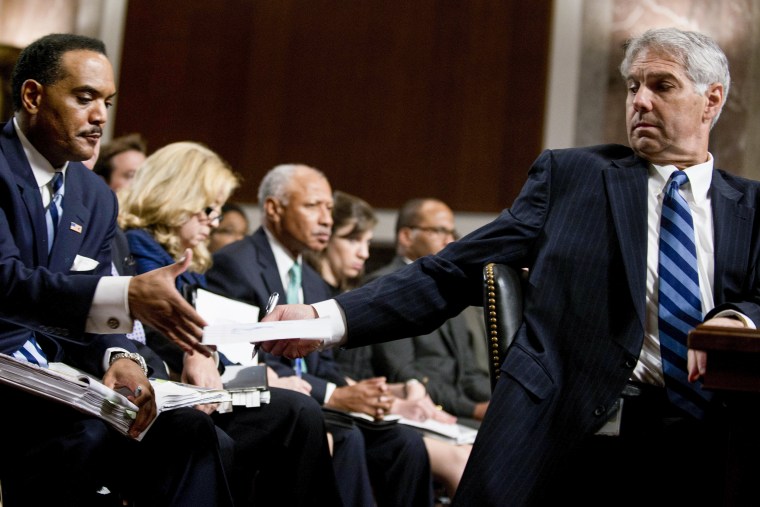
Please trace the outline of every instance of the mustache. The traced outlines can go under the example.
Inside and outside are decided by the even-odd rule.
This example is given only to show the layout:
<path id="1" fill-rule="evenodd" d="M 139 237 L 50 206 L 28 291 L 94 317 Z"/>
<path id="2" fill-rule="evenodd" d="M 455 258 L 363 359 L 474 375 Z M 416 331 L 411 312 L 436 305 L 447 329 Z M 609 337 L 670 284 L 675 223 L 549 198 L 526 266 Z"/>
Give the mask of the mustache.
<path id="1" fill-rule="evenodd" d="M 93 135 L 102 136 L 102 128 L 97 126 L 95 126 L 85 131 L 83 131 L 79 134 L 82 136 L 91 136 Z"/>

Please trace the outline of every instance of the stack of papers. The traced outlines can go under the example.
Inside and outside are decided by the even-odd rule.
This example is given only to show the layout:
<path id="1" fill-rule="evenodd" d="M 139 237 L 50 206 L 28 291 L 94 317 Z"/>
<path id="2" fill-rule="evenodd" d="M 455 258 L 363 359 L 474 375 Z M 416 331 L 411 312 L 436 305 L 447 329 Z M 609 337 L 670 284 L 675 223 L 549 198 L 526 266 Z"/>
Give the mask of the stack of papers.
<path id="1" fill-rule="evenodd" d="M 159 412 L 184 407 L 213 403 L 224 403 L 232 401 L 230 393 L 223 389 L 217 389 L 207 388 L 165 380 L 157 379 L 150 379 L 155 394 L 157 407 L 159 407 Z"/>
<path id="2" fill-rule="evenodd" d="M 121 433 L 126 435 L 138 411 L 138 407 L 123 395 L 107 387 L 94 377 L 63 363 L 51 363 L 47 369 L 4 354 L 0 354 L 0 383 L 5 384 L 54 401 L 68 405 L 81 412 L 101 418 Z M 169 381 L 150 379 L 154 391 L 158 413 L 179 408 L 208 403 L 220 403 L 231 402 L 232 396 L 225 390 L 208 389 Z M 147 430 L 136 439 L 141 440 Z"/>
<path id="3" fill-rule="evenodd" d="M 58 363 L 51 363 L 51 368 L 43 368 L 37 365 L 18 360 L 5 354 L 0 354 L 0 383 L 21 389 L 35 395 L 66 404 L 81 412 L 101 418 L 122 434 L 126 434 L 139 408 L 124 396 L 112 390 L 93 378 L 70 367 L 60 368 Z"/>

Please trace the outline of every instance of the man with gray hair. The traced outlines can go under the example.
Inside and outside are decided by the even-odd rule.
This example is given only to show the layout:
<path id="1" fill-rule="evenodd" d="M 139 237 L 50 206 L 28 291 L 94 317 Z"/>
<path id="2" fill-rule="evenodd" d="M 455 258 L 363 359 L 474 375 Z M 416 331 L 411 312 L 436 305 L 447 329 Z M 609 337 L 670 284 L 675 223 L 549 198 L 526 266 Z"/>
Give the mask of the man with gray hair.
<path id="1" fill-rule="evenodd" d="M 530 269 L 524 290 L 523 321 L 501 365 L 501 373 L 453 504 L 457 505 L 722 505 L 724 490 L 738 497 L 741 505 L 758 501 L 746 492 L 752 479 L 728 485 L 726 480 L 757 476 L 756 465 L 747 460 L 729 474 L 723 457 L 727 438 L 726 424 L 740 408 L 701 388 L 699 380 L 710 365 L 706 353 L 687 349 L 686 334 L 697 325 L 755 328 L 760 322 L 760 184 L 716 169 L 708 148 L 710 131 L 725 103 L 730 81 L 726 57 L 713 40 L 699 33 L 667 28 L 651 30 L 629 42 L 621 69 L 627 87 L 626 118 L 629 146 L 611 145 L 544 151 L 532 165 L 526 184 L 512 206 L 491 223 L 451 244 L 434 256 L 426 256 L 396 272 L 324 303 L 277 308 L 269 320 L 333 316 L 334 335 L 324 343 L 296 340 L 264 343 L 264 351 L 294 357 L 323 346 L 355 347 L 430 331 L 466 306 L 480 302 L 483 266 L 490 261 Z"/>
<path id="2" fill-rule="evenodd" d="M 333 465 L 342 501 L 345 506 L 412 507 L 432 506 L 432 479 L 426 448 L 420 435 L 413 429 L 400 425 L 357 425 L 348 413 L 357 412 L 380 418 L 390 410 L 393 400 L 383 377 L 353 382 L 348 380 L 336 362 L 330 349 L 294 361 L 263 354 L 263 359 L 280 377 L 273 384 L 307 393 L 324 407 L 327 430 L 334 440 Z M 251 235 L 216 252 L 212 268 L 206 273 L 210 290 L 259 306 L 263 316 L 270 294 L 276 292 L 283 296 L 281 301 L 310 303 L 328 298 L 331 292 L 318 273 L 302 262 L 305 250 L 321 251 L 326 247 L 331 234 L 333 198 L 330 184 L 323 173 L 312 167 L 299 164 L 286 164 L 271 169 L 262 180 L 258 195 L 263 225 Z"/>

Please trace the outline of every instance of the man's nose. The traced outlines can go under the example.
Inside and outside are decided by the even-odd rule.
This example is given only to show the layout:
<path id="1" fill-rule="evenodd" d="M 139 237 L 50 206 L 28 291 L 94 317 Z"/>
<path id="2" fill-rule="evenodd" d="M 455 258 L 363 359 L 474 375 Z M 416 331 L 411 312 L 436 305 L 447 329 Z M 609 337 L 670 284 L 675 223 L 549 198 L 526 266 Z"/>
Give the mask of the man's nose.
<path id="1" fill-rule="evenodd" d="M 651 93 L 647 87 L 641 86 L 636 92 L 633 99 L 633 105 L 636 111 L 647 111 L 651 110 Z"/>

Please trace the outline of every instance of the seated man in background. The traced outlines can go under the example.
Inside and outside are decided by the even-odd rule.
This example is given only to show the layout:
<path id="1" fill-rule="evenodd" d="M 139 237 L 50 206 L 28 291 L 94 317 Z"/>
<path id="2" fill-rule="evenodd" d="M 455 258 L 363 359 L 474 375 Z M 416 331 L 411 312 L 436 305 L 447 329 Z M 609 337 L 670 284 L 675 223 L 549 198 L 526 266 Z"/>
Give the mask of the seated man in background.
<path id="1" fill-rule="evenodd" d="M 213 264 L 207 275 L 210 290 L 256 305 L 264 311 L 271 292 L 281 293 L 287 302 L 313 302 L 330 297 L 329 287 L 312 268 L 303 265 L 302 253 L 308 250 L 324 250 L 331 235 L 333 201 L 331 187 L 323 173 L 305 165 L 280 165 L 269 171 L 260 184 L 258 195 L 263 225 L 250 236 L 214 253 Z M 371 506 L 376 501 L 378 506 L 432 506 L 432 481 L 428 457 L 420 435 L 409 428 L 396 425 L 382 430 L 359 428 L 346 416 L 338 420 L 327 418 L 327 428 L 334 438 L 333 464 L 344 505 Z M 262 357 L 280 376 L 291 378 L 297 375 L 310 385 L 310 395 L 325 407 L 347 412 L 354 411 L 368 414 L 373 417 L 387 413 L 393 401 L 383 378 L 372 378 L 348 386 L 345 376 L 335 362 L 331 350 L 309 354 L 304 360 L 295 362 L 267 355 Z"/>
<path id="2" fill-rule="evenodd" d="M 227 202 L 222 208 L 222 217 L 218 227 L 212 230 L 209 240 L 208 249 L 212 253 L 229 244 L 242 239 L 249 233 L 250 225 L 247 215 L 242 206 L 235 203 Z"/>
<path id="3" fill-rule="evenodd" d="M 122 189 L 128 188 L 147 155 L 147 145 L 139 134 L 135 133 L 113 139 L 111 142 L 103 144 L 101 151 L 92 168 L 96 174 L 102 177 L 113 191 L 118 193 Z"/>
<path id="4" fill-rule="evenodd" d="M 390 382 L 405 382 L 411 379 L 416 379 L 424 383 L 431 398 L 445 410 L 460 418 L 461 423 L 477 426 L 477 421 L 482 420 L 490 398 L 491 390 L 488 374 L 477 367 L 466 317 L 462 313 L 444 323 L 441 327 L 426 335 L 373 345 L 372 362 L 375 374 L 386 376 Z M 368 282 L 399 269 L 423 256 L 436 254 L 455 238 L 453 211 L 438 199 L 424 198 L 410 200 L 400 208 L 396 224 L 396 256 L 390 264 L 368 275 L 364 281 Z"/>

